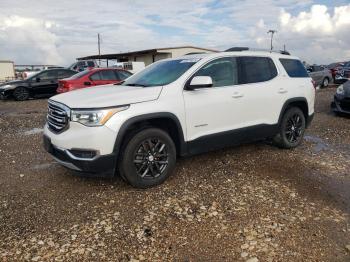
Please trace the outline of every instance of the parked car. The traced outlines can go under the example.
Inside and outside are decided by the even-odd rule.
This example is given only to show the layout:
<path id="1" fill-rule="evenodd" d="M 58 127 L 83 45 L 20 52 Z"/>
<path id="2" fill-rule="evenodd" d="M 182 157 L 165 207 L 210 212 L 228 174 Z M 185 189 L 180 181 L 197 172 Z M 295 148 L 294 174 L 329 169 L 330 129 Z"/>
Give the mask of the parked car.
<path id="1" fill-rule="evenodd" d="M 125 70 L 120 69 L 106 68 L 95 68 L 97 69 L 87 70 L 83 71 L 68 78 L 59 81 L 59 85 L 56 93 L 62 93 L 82 88 L 90 87 L 99 85 L 112 84 L 119 83 L 127 78 L 133 74 Z"/>
<path id="2" fill-rule="evenodd" d="M 69 77 L 78 72 L 67 69 L 50 69 L 48 70 L 44 70 L 37 73 L 24 80 L 18 80 L 5 83 L 7 84 L 0 85 L 0 95 L 2 99 L 4 99 L 12 96 L 16 100 L 20 101 L 27 100 L 29 97 L 36 96 L 55 94 L 58 86 L 58 80 L 60 79 Z"/>
<path id="3" fill-rule="evenodd" d="M 334 96 L 334 100 L 331 104 L 331 107 L 333 111 L 337 114 L 350 114 L 350 81 L 347 81 L 339 86 L 337 89 L 336 93 Z"/>
<path id="4" fill-rule="evenodd" d="M 334 84 L 335 82 L 335 78 L 336 72 L 338 68 L 344 65 L 344 62 L 335 62 L 337 63 L 332 63 L 327 66 L 327 67 L 331 72 L 333 80 Z"/>
<path id="5" fill-rule="evenodd" d="M 326 87 L 327 87 L 332 79 L 332 75 L 330 70 L 327 68 L 320 66 L 314 65 L 307 67 L 307 70 L 310 76 L 315 82 L 317 86 Z"/>
<path id="6" fill-rule="evenodd" d="M 82 60 L 75 62 L 68 67 L 68 69 L 73 70 L 79 72 L 89 69 L 97 68 L 98 66 L 95 60 Z"/>
<path id="7" fill-rule="evenodd" d="M 79 90 L 54 96 L 48 101 L 48 114 L 43 136 L 45 148 L 61 164 L 71 169 L 96 175 L 112 176 L 117 172 L 128 182 L 135 187 L 144 188 L 160 184 L 170 175 L 174 168 L 177 156 L 186 156 L 271 137 L 280 148 L 294 148 L 302 142 L 305 130 L 312 120 L 314 112 L 315 89 L 305 68 L 297 57 L 273 52 L 261 52 L 248 50 L 207 54 L 192 55 L 158 61 L 125 80 L 121 85 L 107 85 Z"/>
<path id="8" fill-rule="evenodd" d="M 350 60 L 349 62 L 345 62 L 343 65 L 338 67 L 335 74 L 335 83 L 340 84 L 345 82 L 349 80 L 350 78 Z"/>

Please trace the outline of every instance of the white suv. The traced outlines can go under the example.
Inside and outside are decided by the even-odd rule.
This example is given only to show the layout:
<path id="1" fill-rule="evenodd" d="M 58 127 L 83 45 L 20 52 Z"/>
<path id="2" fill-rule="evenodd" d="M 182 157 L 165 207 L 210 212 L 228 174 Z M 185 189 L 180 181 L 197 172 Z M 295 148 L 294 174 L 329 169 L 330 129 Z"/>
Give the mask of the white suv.
<path id="1" fill-rule="evenodd" d="M 271 138 L 282 148 L 293 148 L 300 144 L 305 130 L 313 118 L 315 91 L 312 81 L 299 59 L 285 54 L 250 50 L 191 55 L 159 61 L 130 77 L 120 85 L 108 85 L 89 88 L 55 96 L 49 100 L 47 121 L 44 132 L 44 144 L 46 149 L 61 164 L 71 169 L 97 175 L 113 175 L 118 172 L 127 182 L 136 187 L 144 188 L 160 184 L 169 176 L 175 165 L 177 156 L 186 156 L 247 142 Z"/>

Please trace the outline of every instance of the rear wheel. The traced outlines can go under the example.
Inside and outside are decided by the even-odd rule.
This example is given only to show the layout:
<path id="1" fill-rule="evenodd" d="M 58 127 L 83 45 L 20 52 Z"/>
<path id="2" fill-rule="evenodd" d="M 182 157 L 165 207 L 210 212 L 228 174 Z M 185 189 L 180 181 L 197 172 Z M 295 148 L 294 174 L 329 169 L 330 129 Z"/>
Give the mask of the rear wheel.
<path id="1" fill-rule="evenodd" d="M 300 109 L 296 107 L 291 108 L 287 109 L 283 116 L 280 126 L 279 132 L 274 139 L 274 141 L 279 147 L 284 148 L 291 149 L 289 148 L 294 148 L 299 145 L 302 141 L 305 131 L 306 123 L 305 118 L 303 113 Z"/>
<path id="2" fill-rule="evenodd" d="M 133 186 L 139 188 L 148 188 L 163 183 L 173 170 L 176 162 L 176 148 L 173 141 L 167 133 L 160 129 L 154 128 L 149 128 L 141 131 L 131 138 L 124 148 L 122 155 L 119 162 L 119 171 L 121 176 L 129 183 Z"/>
<path id="3" fill-rule="evenodd" d="M 19 101 L 23 101 L 28 99 L 30 95 L 28 89 L 24 87 L 18 87 L 14 90 L 13 95 L 15 99 L 15 100 Z"/>

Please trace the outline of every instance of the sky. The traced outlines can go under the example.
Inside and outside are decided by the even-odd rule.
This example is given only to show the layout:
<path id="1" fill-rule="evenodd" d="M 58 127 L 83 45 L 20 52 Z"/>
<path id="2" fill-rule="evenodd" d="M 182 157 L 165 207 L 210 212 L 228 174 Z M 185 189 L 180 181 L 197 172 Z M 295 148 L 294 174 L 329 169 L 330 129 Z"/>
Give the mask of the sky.
<path id="1" fill-rule="evenodd" d="M 97 54 L 97 34 L 100 33 L 102 39 L 101 50 L 102 54 L 124 52 L 154 48 L 190 45 L 221 50 L 236 46 L 245 46 L 257 48 L 270 48 L 270 38 L 266 31 L 270 29 L 277 30 L 273 43 L 274 49 L 283 49 L 284 45 L 288 51 L 311 64 L 328 64 L 332 62 L 350 60 L 350 0 L 220 0 L 146 0 L 0 0 L 0 60 L 11 60 L 18 64 L 53 64 L 66 66 L 74 62 L 76 57 Z"/>

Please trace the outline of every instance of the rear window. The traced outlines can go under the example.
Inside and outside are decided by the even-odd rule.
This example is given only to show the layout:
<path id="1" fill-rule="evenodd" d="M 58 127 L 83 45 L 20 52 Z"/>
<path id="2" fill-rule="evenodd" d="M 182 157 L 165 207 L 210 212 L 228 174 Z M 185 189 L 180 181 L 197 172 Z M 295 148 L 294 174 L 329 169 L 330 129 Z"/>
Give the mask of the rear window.
<path id="1" fill-rule="evenodd" d="M 298 60 L 294 59 L 281 59 L 283 58 L 279 59 L 284 68 L 289 76 L 295 78 L 300 78 L 309 77 L 309 76 L 306 69 L 302 63 Z"/>
<path id="2" fill-rule="evenodd" d="M 270 58 L 266 57 L 240 57 L 239 59 L 241 67 L 240 80 L 240 84 L 254 83 L 267 81 L 272 79 L 277 76 L 277 70 L 273 62 Z"/>

